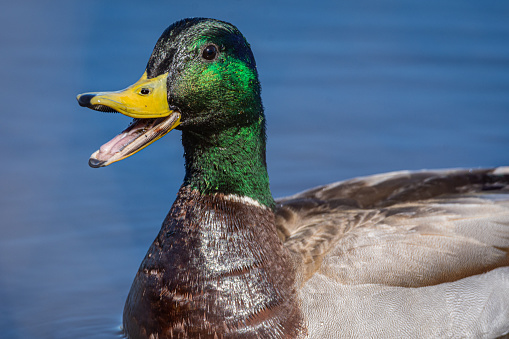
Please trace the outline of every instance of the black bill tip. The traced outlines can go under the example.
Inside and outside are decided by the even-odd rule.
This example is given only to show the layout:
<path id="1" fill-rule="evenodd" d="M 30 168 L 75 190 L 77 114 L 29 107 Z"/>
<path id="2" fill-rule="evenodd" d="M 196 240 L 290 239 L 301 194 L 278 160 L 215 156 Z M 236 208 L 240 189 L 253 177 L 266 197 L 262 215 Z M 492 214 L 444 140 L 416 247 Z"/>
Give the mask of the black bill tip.
<path id="1" fill-rule="evenodd" d="M 96 96 L 94 95 L 96 94 L 82 94 L 77 97 L 78 102 L 80 106 L 85 107 L 91 108 L 92 107 L 91 103 L 91 99 Z"/>
<path id="2" fill-rule="evenodd" d="M 90 167 L 95 168 L 103 167 L 103 164 L 107 161 L 102 161 L 94 158 L 90 158 L 88 163 Z"/>

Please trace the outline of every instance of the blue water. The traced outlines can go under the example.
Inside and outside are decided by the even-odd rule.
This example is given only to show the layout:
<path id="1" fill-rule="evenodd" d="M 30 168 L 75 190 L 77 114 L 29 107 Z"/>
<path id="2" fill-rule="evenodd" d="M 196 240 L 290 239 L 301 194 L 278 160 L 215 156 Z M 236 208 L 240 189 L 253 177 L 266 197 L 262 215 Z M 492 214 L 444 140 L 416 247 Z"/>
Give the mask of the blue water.
<path id="1" fill-rule="evenodd" d="M 250 42 L 258 64 L 268 122 L 268 162 L 273 194 L 280 197 L 316 185 L 362 175 L 402 169 L 499 166 L 509 164 L 509 1 L 496 1 L 321 1 L 252 2 L 228 1 L 131 2 L 94 0 L 85 2 L 33 0 L 4 2 L 0 15 L 0 115 L 1 166 L 0 173 L 0 338 L 118 338 L 124 301 L 136 271 L 172 202 L 183 177 L 183 162 L 179 131 L 173 132 L 137 155 L 104 169 L 90 169 L 87 164 L 89 155 L 127 125 L 130 119 L 114 114 L 105 114 L 78 107 L 74 96 L 82 92 L 125 88 L 141 76 L 156 39 L 169 24 L 184 17 L 199 16 L 219 18 L 236 24 Z"/>

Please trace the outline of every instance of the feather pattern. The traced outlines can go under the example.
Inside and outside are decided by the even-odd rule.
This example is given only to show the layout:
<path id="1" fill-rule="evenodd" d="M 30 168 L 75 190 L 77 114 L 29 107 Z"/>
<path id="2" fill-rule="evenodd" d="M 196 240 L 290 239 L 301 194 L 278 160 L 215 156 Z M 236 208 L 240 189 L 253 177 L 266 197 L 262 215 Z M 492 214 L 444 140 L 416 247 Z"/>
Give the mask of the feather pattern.
<path id="1" fill-rule="evenodd" d="M 456 337 L 496 337 L 509 332 L 509 261 L 507 253 L 509 246 L 509 195 L 506 169 L 500 168 L 495 170 L 452 170 L 390 173 L 330 184 L 277 201 L 276 220 L 278 229 L 286 247 L 297 257 L 300 263 L 301 304 L 311 338 L 365 337 Z"/>

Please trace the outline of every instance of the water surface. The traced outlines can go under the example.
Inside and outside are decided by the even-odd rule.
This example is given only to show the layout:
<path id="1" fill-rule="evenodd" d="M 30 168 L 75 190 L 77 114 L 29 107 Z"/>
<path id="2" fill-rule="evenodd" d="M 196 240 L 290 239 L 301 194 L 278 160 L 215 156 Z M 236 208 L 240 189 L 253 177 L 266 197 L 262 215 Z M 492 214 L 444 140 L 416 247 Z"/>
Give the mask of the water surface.
<path id="1" fill-rule="evenodd" d="M 172 133 L 131 158 L 104 169 L 90 169 L 87 164 L 89 155 L 127 125 L 130 119 L 114 114 L 105 114 L 78 107 L 74 95 L 88 91 L 121 89 L 139 79 L 158 36 L 169 24 L 181 18 L 193 16 L 213 17 L 235 23 L 249 40 L 257 60 L 268 122 L 268 159 L 272 190 L 275 196 L 288 195 L 312 186 L 357 176 L 402 169 L 499 166 L 509 164 L 509 9 L 508 1 L 366 1 L 350 2 L 260 1 L 248 7 L 241 1 L 132 2 L 95 0 L 84 2 L 56 1 L 14 1 L 3 4 L 0 16 L 1 133 L 2 159 L 0 170 L 0 329 L 1 338 L 118 338 L 123 304 L 136 271 L 172 203 L 183 176 L 183 162 L 179 131 Z"/>

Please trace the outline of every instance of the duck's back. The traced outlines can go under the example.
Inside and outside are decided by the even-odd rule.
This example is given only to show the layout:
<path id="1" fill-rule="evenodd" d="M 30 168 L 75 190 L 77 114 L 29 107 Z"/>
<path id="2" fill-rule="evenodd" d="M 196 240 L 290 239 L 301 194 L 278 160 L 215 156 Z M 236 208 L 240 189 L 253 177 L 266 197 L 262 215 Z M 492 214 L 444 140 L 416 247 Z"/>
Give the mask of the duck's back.
<path id="1" fill-rule="evenodd" d="M 278 229 L 287 246 L 300 261 L 302 284 L 300 291 L 303 312 L 307 321 L 309 336 L 319 338 L 356 337 L 497 337 L 509 331 L 509 207 L 509 171 L 506 167 L 493 170 L 458 170 L 411 172 L 398 172 L 345 181 L 321 187 L 278 201 L 277 218 Z"/>

